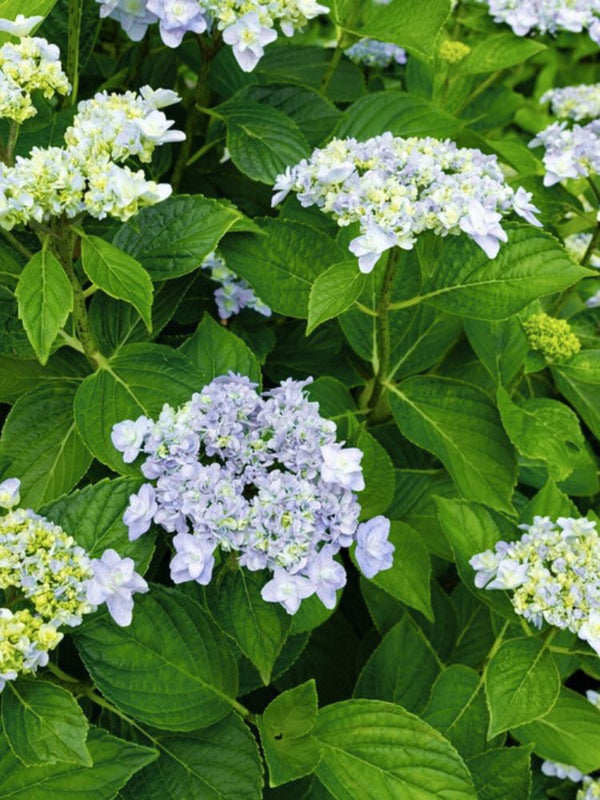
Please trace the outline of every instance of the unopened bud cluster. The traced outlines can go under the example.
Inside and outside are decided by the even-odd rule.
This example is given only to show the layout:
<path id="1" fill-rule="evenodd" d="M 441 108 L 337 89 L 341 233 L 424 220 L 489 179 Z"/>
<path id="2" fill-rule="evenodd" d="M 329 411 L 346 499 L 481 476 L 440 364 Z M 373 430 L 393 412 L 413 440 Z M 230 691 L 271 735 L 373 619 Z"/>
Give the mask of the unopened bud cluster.
<path id="1" fill-rule="evenodd" d="M 600 655 L 600 545 L 595 522 L 584 518 L 579 519 L 560 517 L 554 522 L 548 517 L 536 516 L 532 525 L 518 526 L 526 532 L 517 542 L 497 542 L 494 551 L 489 550 L 471 557 L 470 564 L 476 572 L 475 585 L 479 588 L 507 590 L 513 592 L 511 600 L 516 612 L 538 628 L 545 622 L 561 629 L 567 629 L 589 644 Z"/>
<path id="2" fill-rule="evenodd" d="M 595 43 L 600 43 L 600 0 L 530 0 L 487 0 L 489 10 L 495 21 L 507 23 L 516 35 L 523 36 L 533 32 L 557 34 L 562 31 L 581 32 L 585 30 Z"/>
<path id="3" fill-rule="evenodd" d="M 388 132 L 363 142 L 353 139 L 335 139 L 277 177 L 272 205 L 282 201 L 290 191 L 296 192 L 302 207 L 316 205 L 335 218 L 339 226 L 346 226 L 358 221 L 361 234 L 352 240 L 350 249 L 358 258 L 361 271 L 370 272 L 383 252 L 395 246 L 412 250 L 419 234 L 428 230 L 442 236 L 464 232 L 474 240 L 492 259 L 508 236 L 499 223 L 503 217 L 513 211 L 535 225 L 540 224 L 534 215 L 538 210 L 531 203 L 531 195 L 521 187 L 515 191 L 506 182 L 495 156 L 487 155 L 476 149 L 459 148 L 453 141 L 429 138 L 399 138 Z"/>
<path id="4" fill-rule="evenodd" d="M 186 32 L 201 34 L 215 28 L 222 33 L 223 41 L 232 47 L 235 57 L 243 71 L 252 71 L 264 54 L 264 47 L 278 38 L 277 26 L 286 37 L 291 37 L 311 19 L 330 10 L 314 0 L 96 0 L 101 4 L 100 15 L 113 17 L 119 21 L 131 39 L 138 41 L 143 37 L 149 25 L 158 21 L 161 38 L 168 47 L 179 47 Z"/>
<path id="5" fill-rule="evenodd" d="M 210 583 L 217 551 L 238 553 L 240 565 L 252 571 L 267 569 L 273 577 L 261 590 L 264 600 L 281 603 L 289 613 L 296 613 L 302 599 L 315 593 L 327 607 L 334 608 L 337 590 L 346 583 L 346 571 L 335 557 L 341 549 L 356 543 L 355 557 L 367 578 L 392 565 L 393 545 L 387 541 L 390 522 L 381 516 L 359 526 L 360 506 L 355 493 L 365 488 L 361 467 L 362 451 L 336 443 L 336 424 L 321 417 L 317 403 L 309 401 L 304 390 L 309 381 L 288 380 L 261 395 L 247 378 L 232 374 L 216 378 L 177 410 L 165 404 L 157 421 L 143 417 L 114 426 L 111 440 L 128 464 L 143 454 L 142 472 L 149 481 L 131 499 L 124 516 L 132 541 L 146 532 L 154 522 L 173 534 L 175 553 L 170 565 L 173 582 L 195 581 L 203 585 Z"/>
<path id="6" fill-rule="evenodd" d="M 441 45 L 439 53 L 441 59 L 451 64 L 455 64 L 460 62 L 471 52 L 471 48 L 464 43 L 459 41 L 445 40 Z"/>
<path id="7" fill-rule="evenodd" d="M 221 285 L 213 292 L 220 319 L 227 319 L 237 314 L 246 307 L 264 316 L 270 316 L 272 312 L 270 308 L 258 298 L 253 289 L 243 280 L 227 267 L 224 258 L 215 252 L 211 252 L 200 265 L 202 269 L 209 271 L 211 279 Z"/>
<path id="8" fill-rule="evenodd" d="M 549 363 L 561 363 L 567 361 L 581 350 L 581 343 L 566 320 L 553 317 L 545 313 L 539 313 L 531 316 L 522 323 L 530 348 L 541 353 Z"/>

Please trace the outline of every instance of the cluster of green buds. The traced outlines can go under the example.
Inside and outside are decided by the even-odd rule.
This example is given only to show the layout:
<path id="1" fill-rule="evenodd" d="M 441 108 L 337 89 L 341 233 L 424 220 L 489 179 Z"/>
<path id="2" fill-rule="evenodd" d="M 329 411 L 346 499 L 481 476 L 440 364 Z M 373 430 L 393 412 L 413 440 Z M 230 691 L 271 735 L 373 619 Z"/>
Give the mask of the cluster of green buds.
<path id="1" fill-rule="evenodd" d="M 581 348 L 581 343 L 566 320 L 555 318 L 545 313 L 538 313 L 531 316 L 522 323 L 530 348 L 541 353 L 549 363 L 563 363 L 579 352 Z"/>

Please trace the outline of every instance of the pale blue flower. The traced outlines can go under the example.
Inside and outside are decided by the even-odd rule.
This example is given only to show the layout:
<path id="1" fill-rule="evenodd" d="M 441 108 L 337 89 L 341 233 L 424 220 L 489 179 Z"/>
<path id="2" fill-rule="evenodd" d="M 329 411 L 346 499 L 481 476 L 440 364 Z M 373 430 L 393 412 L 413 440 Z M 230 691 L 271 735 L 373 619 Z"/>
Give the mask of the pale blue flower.
<path id="1" fill-rule="evenodd" d="M 391 568 L 393 564 L 393 554 L 395 547 L 388 539 L 390 528 L 390 521 L 386 517 L 379 515 L 366 522 L 359 525 L 356 536 L 357 545 L 355 551 L 356 560 L 363 574 L 370 579 L 380 572 Z"/>
<path id="2" fill-rule="evenodd" d="M 91 564 L 94 575 L 87 583 L 87 599 L 93 605 L 98 606 L 105 603 L 111 616 L 119 626 L 128 626 L 131 622 L 134 602 L 132 595 L 136 593 L 146 593 L 149 589 L 148 584 L 140 575 L 135 572 L 135 562 L 130 558 L 121 558 L 115 550 L 107 548 L 100 559 L 92 559 Z"/>
<path id="3" fill-rule="evenodd" d="M 150 484 L 144 484 L 140 489 L 138 493 L 130 496 L 129 505 L 124 514 L 123 520 L 129 530 L 129 539 L 133 541 L 149 530 L 153 517 L 157 513 L 158 507 L 155 498 L 155 492 L 153 488 Z"/>
<path id="4" fill-rule="evenodd" d="M 215 543 L 203 537 L 186 533 L 179 533 L 172 539 L 177 553 L 170 562 L 170 571 L 173 582 L 177 584 L 190 581 L 194 581 L 202 585 L 206 585 L 210 582 L 215 561 L 214 556 Z"/>
<path id="5" fill-rule="evenodd" d="M 269 602 L 279 602 L 289 614 L 294 614 L 298 611 L 301 601 L 311 596 L 314 592 L 314 588 L 309 579 L 298 575 L 291 575 L 287 571 L 280 567 L 275 567 L 273 574 L 273 578 L 262 588 L 261 593 L 262 598 Z"/>

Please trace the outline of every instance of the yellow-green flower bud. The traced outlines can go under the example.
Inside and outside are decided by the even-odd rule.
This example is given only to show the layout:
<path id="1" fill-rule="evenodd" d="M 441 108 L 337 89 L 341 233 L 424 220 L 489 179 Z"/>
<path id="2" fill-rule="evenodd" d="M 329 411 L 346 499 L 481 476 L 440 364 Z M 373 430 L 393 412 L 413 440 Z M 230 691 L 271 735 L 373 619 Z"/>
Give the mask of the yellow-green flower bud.
<path id="1" fill-rule="evenodd" d="M 530 317 L 522 323 L 530 348 L 541 353 L 549 363 L 558 363 L 565 362 L 581 350 L 581 343 L 566 320 L 555 318 L 545 313 L 538 313 Z"/>
<path id="2" fill-rule="evenodd" d="M 471 49 L 469 46 L 459 41 L 444 40 L 440 48 L 439 54 L 441 58 L 451 64 L 457 63 L 461 61 L 470 53 Z"/>

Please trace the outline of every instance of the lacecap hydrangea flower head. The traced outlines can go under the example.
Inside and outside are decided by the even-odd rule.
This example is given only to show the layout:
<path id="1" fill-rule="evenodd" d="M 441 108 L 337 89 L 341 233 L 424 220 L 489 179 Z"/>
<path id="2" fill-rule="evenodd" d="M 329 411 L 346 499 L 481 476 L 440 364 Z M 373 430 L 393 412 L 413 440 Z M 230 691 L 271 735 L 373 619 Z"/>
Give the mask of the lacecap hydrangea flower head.
<path id="1" fill-rule="evenodd" d="M 199 34 L 216 29 L 221 33 L 224 42 L 231 47 L 238 63 L 244 71 L 252 71 L 264 54 L 264 47 L 278 38 L 278 29 L 287 37 L 291 37 L 309 21 L 320 14 L 327 13 L 330 9 L 314 0 L 95 0 L 101 4 L 100 16 L 116 18 L 130 37 L 136 41 L 142 38 L 150 24 L 158 22 L 161 38 L 166 45 L 173 48 L 179 46 L 186 32 Z"/>
<path id="2" fill-rule="evenodd" d="M 132 541 L 147 532 L 153 522 L 174 535 L 170 573 L 175 584 L 193 580 L 206 586 L 211 580 L 217 552 L 235 553 L 241 566 L 252 571 L 267 570 L 272 577 L 261 590 L 265 601 L 278 602 L 291 614 L 297 611 L 302 600 L 314 594 L 330 609 L 336 604 L 336 591 L 346 584 L 346 571 L 335 555 L 355 543 L 355 558 L 367 578 L 392 566 L 393 545 L 388 541 L 390 521 L 380 516 L 359 525 L 360 506 L 356 494 L 365 487 L 361 466 L 362 451 L 336 442 L 336 424 L 320 416 L 317 402 L 310 402 L 304 390 L 309 381 L 286 380 L 275 388 L 260 394 L 248 378 L 232 374 L 215 378 L 178 410 L 166 404 L 157 421 L 144 417 L 119 423 L 113 427 L 112 442 L 129 464 L 142 454 L 141 470 L 148 481 L 132 496 L 124 516 Z"/>
<path id="3" fill-rule="evenodd" d="M 553 123 L 536 135 L 529 145 L 532 149 L 542 145 L 544 149 L 543 161 L 545 169 L 544 186 L 551 186 L 563 180 L 581 178 L 588 178 L 597 174 L 600 170 L 600 120 L 596 119 L 585 125 L 575 124 L 571 126 L 565 121 Z"/>
<path id="4" fill-rule="evenodd" d="M 20 15 L 14 20 L 0 19 L 0 31 L 6 32 L 19 39 L 17 43 L 7 42 L 0 47 L 0 116 L 20 124 L 37 113 L 31 98 L 32 91 L 40 91 L 47 99 L 56 94 L 67 95 L 71 87 L 60 63 L 60 56 L 58 48 L 43 38 L 29 36 L 30 32 L 44 19 L 40 16 L 26 17 Z"/>
<path id="5" fill-rule="evenodd" d="M 476 572 L 475 585 L 479 588 L 508 590 L 512 592 L 511 601 L 517 613 L 539 628 L 544 622 L 575 634 L 600 654 L 600 541 L 595 522 L 586 518 L 559 517 L 554 523 L 549 517 L 535 516 L 533 524 L 518 526 L 525 532 L 519 540 L 512 542 L 498 541 L 494 549 L 475 555 L 469 563 Z"/>
<path id="6" fill-rule="evenodd" d="M 48 663 L 50 651 L 56 647 L 63 637 L 60 627 L 78 627 L 85 615 L 95 611 L 98 605 L 105 603 L 118 625 L 129 625 L 133 606 L 132 592 L 147 591 L 146 581 L 134 572 L 132 559 L 123 559 L 113 550 L 107 550 L 100 559 L 93 559 L 60 527 L 29 509 L 18 508 L 20 481 L 11 477 L 0 484 L 0 508 L 8 511 L 0 520 L 0 589 L 4 594 L 6 603 L 9 590 L 14 608 L 0 607 L 0 692 L 7 681 L 14 680 L 21 674 L 31 674 Z M 110 561 L 110 575 L 106 570 L 106 563 Z"/>
<path id="7" fill-rule="evenodd" d="M 91 99 L 80 103 L 72 124 L 65 132 L 64 147 L 33 148 L 29 157 L 17 156 L 13 167 L 0 163 L 0 227 L 10 231 L 15 225 L 46 221 L 55 216 L 75 217 L 85 212 L 100 220 L 108 216 L 125 221 L 142 207 L 160 202 L 171 194 L 171 186 L 146 179 L 142 169 L 135 171 L 123 163 L 134 157 L 143 162 L 149 162 L 156 147 L 169 142 L 178 142 L 185 138 L 183 133 L 172 129 L 173 122 L 169 120 L 161 109 L 178 101 L 178 96 L 170 90 L 154 90 L 145 85 L 140 91 L 121 94 L 101 92 Z"/>
<path id="8" fill-rule="evenodd" d="M 531 202 L 531 195 L 521 187 L 515 191 L 506 183 L 495 156 L 485 154 L 475 149 L 460 148 L 452 141 L 427 138 L 399 138 L 388 132 L 361 143 L 354 138 L 335 139 L 277 177 L 272 204 L 277 205 L 291 192 L 295 192 L 302 206 L 316 205 L 335 219 L 340 227 L 359 222 L 360 235 L 353 239 L 349 249 L 358 258 L 360 271 L 370 272 L 383 252 L 396 246 L 408 250 L 413 248 L 419 234 L 429 229 L 440 236 L 465 233 L 481 247 L 489 258 L 494 258 L 507 236 L 500 223 L 503 217 L 513 212 L 535 225 L 540 225 L 534 214 L 539 211 Z"/>
<path id="9" fill-rule="evenodd" d="M 556 34 L 562 31 L 579 32 L 586 31 L 595 43 L 600 43 L 600 0 L 540 0 L 487 0 L 489 10 L 495 21 L 508 24 L 516 35 L 524 36 L 530 33 Z"/>

